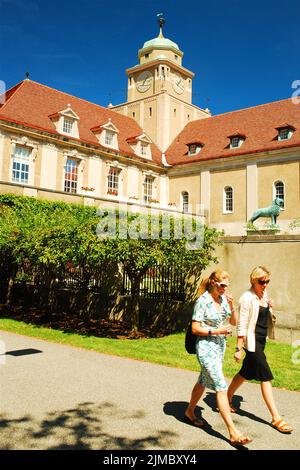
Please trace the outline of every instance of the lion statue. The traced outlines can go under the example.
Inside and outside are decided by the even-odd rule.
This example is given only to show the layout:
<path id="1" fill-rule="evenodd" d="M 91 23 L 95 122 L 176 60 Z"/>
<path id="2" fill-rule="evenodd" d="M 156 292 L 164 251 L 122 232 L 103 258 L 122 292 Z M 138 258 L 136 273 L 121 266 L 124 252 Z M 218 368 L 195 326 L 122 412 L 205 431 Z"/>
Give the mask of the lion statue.
<path id="1" fill-rule="evenodd" d="M 271 218 L 272 224 L 274 227 L 276 225 L 277 217 L 279 216 L 280 212 L 280 208 L 283 207 L 284 202 L 283 199 L 276 197 L 278 198 L 275 198 L 270 206 L 265 208 L 260 208 L 255 211 L 249 221 L 250 222 L 252 223 L 260 217 L 265 217 L 263 218 L 269 217 Z"/>

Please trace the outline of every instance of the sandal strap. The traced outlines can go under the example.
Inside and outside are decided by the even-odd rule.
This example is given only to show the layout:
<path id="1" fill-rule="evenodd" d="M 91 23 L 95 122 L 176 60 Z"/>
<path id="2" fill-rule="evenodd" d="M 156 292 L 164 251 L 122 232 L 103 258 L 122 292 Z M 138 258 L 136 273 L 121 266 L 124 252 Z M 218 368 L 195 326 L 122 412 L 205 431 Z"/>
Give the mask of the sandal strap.
<path id="1" fill-rule="evenodd" d="M 274 427 L 278 428 L 279 429 L 293 428 L 282 418 L 272 423 Z"/>

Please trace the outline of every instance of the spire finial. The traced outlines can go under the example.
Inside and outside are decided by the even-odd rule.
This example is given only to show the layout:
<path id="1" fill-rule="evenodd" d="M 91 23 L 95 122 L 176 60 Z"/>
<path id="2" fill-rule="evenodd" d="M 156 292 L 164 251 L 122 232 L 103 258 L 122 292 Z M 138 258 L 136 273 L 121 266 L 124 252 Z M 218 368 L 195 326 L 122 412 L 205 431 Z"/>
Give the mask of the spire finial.
<path id="1" fill-rule="evenodd" d="M 29 80 L 27 79 L 29 79 L 29 73 L 27 70 L 25 74 L 25 79 Z"/>
<path id="2" fill-rule="evenodd" d="M 166 22 L 166 21 L 163 16 L 163 13 L 159 13 L 158 15 L 157 13 L 159 28 L 160 26 L 160 32 L 158 37 L 163 37 L 161 38 L 165 37 L 163 35 L 163 27 Z"/>

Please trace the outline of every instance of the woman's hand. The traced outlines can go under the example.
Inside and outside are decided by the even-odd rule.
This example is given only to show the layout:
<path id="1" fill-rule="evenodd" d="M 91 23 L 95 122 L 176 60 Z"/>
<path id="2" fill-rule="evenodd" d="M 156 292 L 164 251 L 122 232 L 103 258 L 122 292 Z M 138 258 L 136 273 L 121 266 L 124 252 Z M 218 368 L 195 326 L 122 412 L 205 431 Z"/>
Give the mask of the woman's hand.
<path id="1" fill-rule="evenodd" d="M 223 334 L 225 335 L 232 334 L 232 330 L 230 326 L 223 326 L 219 328 L 220 329 L 215 330 L 216 334 L 220 335 Z"/>
<path id="2" fill-rule="evenodd" d="M 234 312 L 233 297 L 231 293 L 227 293 L 229 294 L 226 294 L 226 298 L 230 308 L 231 312 Z"/>
<path id="3" fill-rule="evenodd" d="M 272 308 L 273 306 L 273 300 L 272 299 L 268 299 L 267 302 L 269 307 Z"/>
<path id="4" fill-rule="evenodd" d="M 240 350 L 235 352 L 234 357 L 234 358 L 236 362 L 240 362 L 240 361 L 242 357 L 242 349 Z"/>

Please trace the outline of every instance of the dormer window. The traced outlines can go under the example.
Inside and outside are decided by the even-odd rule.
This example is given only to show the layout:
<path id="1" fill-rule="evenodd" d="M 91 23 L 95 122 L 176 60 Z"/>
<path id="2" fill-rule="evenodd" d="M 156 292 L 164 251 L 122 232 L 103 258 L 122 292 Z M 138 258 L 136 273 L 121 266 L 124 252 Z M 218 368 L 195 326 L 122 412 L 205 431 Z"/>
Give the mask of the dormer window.
<path id="1" fill-rule="evenodd" d="M 201 143 L 191 143 L 189 144 L 188 145 L 188 155 L 190 156 L 194 156 L 198 154 L 201 150 L 203 146 Z"/>
<path id="2" fill-rule="evenodd" d="M 119 131 L 112 121 L 110 117 L 108 121 L 108 122 L 102 125 L 97 126 L 93 128 L 91 128 L 91 130 L 96 136 L 100 144 L 106 147 L 107 147 L 118 150 L 119 149 L 118 142 L 118 135 Z"/>
<path id="3" fill-rule="evenodd" d="M 55 126 L 57 131 L 62 134 L 66 134 L 72 137 L 79 138 L 79 130 L 78 123 L 80 119 L 78 115 L 73 111 L 69 103 L 68 106 L 65 110 L 57 112 L 49 116 L 49 117 Z"/>
<path id="4" fill-rule="evenodd" d="M 292 137 L 294 129 L 290 127 L 284 127 L 282 128 L 278 128 L 278 140 L 281 141 L 290 139 Z"/>
<path id="5" fill-rule="evenodd" d="M 127 139 L 128 143 L 136 154 L 144 158 L 151 159 L 152 157 L 151 149 L 151 145 L 152 141 L 150 139 L 146 134 L 142 134 L 142 135 L 134 137 Z"/>
<path id="6" fill-rule="evenodd" d="M 234 136 L 230 137 L 230 148 L 239 148 L 243 143 L 245 139 L 244 137 L 237 135 L 239 136 Z"/>

